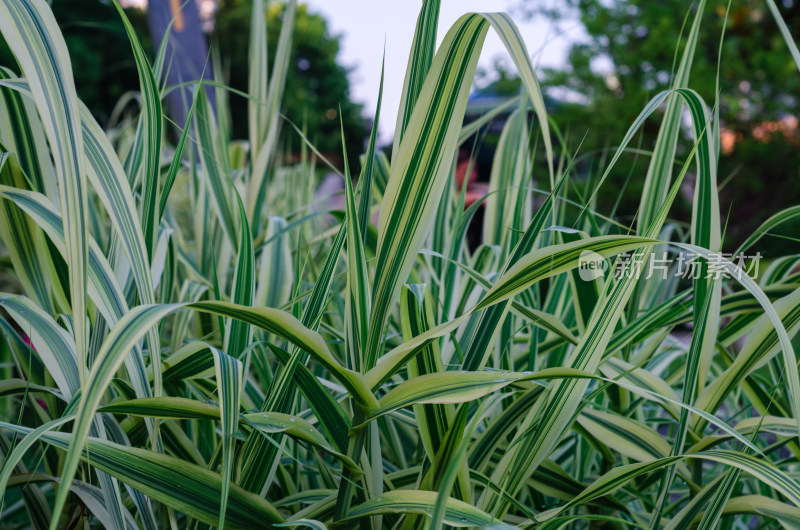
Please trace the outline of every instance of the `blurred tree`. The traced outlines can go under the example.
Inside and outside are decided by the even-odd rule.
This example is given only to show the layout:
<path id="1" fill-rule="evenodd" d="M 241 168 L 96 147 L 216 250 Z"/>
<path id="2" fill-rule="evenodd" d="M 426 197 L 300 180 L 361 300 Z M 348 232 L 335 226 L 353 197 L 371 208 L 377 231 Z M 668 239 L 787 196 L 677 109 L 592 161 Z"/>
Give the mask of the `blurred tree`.
<path id="1" fill-rule="evenodd" d="M 139 89 L 138 76 L 132 51 L 118 12 L 111 2 L 102 2 L 98 0 L 53 0 L 52 9 L 64 37 L 70 56 L 78 96 L 88 107 L 101 124 L 105 124 L 116 103 L 125 92 Z M 126 12 L 147 51 L 151 49 L 151 42 L 148 33 L 145 13 L 139 8 L 127 8 Z M 19 74 L 16 61 L 0 36 L 0 65 L 11 68 Z"/>
<path id="2" fill-rule="evenodd" d="M 287 78 L 282 112 L 300 128 L 305 125 L 309 137 L 321 152 L 328 154 L 336 161 L 341 161 L 341 139 L 339 125 L 339 106 L 341 106 L 345 135 L 348 142 L 348 157 L 354 166 L 358 164 L 358 156 L 362 153 L 365 129 L 360 106 L 350 101 L 348 71 L 336 61 L 339 48 L 339 37 L 330 33 L 325 18 L 309 11 L 302 3 L 298 7 L 295 23 L 291 65 Z M 114 106 L 126 91 L 138 91 L 139 83 L 133 55 L 118 13 L 112 4 L 104 0 L 53 0 L 52 7 L 69 49 L 78 94 L 102 125 L 106 123 Z M 251 0 L 220 0 L 215 18 L 213 39 L 219 43 L 230 86 L 247 91 L 248 53 Z M 285 5 L 281 2 L 272 2 L 267 11 L 269 61 L 271 67 L 278 38 Z M 234 138 L 247 138 L 247 105 L 245 99 L 232 95 L 230 100 Z M 153 51 L 145 12 L 137 8 L 127 8 L 126 12 L 150 56 Z M 19 72 L 14 58 L 0 36 L 0 64 Z M 290 127 L 283 126 L 284 138 L 291 152 L 299 151 L 300 140 Z"/>
<path id="3" fill-rule="evenodd" d="M 732 3 L 720 62 L 720 118 L 724 128 L 719 183 L 731 177 L 722 190 L 721 215 L 730 214 L 727 235 L 729 244 L 744 237 L 759 223 L 779 209 L 800 202 L 800 134 L 797 125 L 800 74 L 764 0 L 740 0 Z M 562 102 L 553 112 L 556 122 L 578 140 L 587 134 L 581 152 L 588 153 L 616 145 L 639 112 L 654 95 L 670 86 L 673 69 L 683 50 L 685 38 L 696 11 L 696 3 L 684 1 L 655 2 L 643 0 L 568 0 L 553 10 L 531 0 L 518 0 L 520 10 L 530 16 L 543 16 L 557 24 L 580 20 L 587 36 L 572 45 L 564 68 L 544 70 L 544 84 Z M 705 10 L 689 84 L 711 107 L 716 103 L 715 88 L 720 38 L 728 2 L 709 0 Z M 635 173 L 620 206 L 620 213 L 631 216 L 635 213 L 647 163 L 647 158 L 629 156 L 600 194 L 601 211 L 609 209 L 616 201 L 619 189 L 632 169 Z M 800 35 L 800 3 L 795 0 L 775 0 L 793 35 Z M 652 149 L 658 128 L 657 120 L 648 121 L 642 139 L 642 149 Z M 687 140 L 678 155 L 689 153 L 691 146 Z M 791 244 L 783 240 L 771 240 L 782 245 Z M 800 224 L 792 229 L 800 234 Z M 683 210 L 688 221 L 688 207 Z"/>
<path id="4" fill-rule="evenodd" d="M 309 11 L 306 5 L 300 3 L 296 13 L 291 60 L 281 112 L 301 129 L 305 127 L 309 138 L 319 150 L 337 161 L 341 160 L 341 140 L 339 114 L 340 105 L 350 163 L 356 165 L 363 150 L 365 128 L 361 113 L 361 106 L 351 101 L 346 68 L 337 63 L 339 36 L 331 34 L 323 16 Z M 226 82 L 235 89 L 247 91 L 249 26 L 252 0 L 221 0 L 215 16 L 214 37 L 220 48 L 229 78 Z M 271 67 L 276 48 L 285 4 L 273 2 L 267 10 L 268 45 L 269 63 Z M 234 137 L 245 138 L 247 134 L 247 101 L 232 95 L 231 106 Z M 285 125 L 282 130 L 291 151 L 298 151 L 301 141 L 291 127 Z"/>

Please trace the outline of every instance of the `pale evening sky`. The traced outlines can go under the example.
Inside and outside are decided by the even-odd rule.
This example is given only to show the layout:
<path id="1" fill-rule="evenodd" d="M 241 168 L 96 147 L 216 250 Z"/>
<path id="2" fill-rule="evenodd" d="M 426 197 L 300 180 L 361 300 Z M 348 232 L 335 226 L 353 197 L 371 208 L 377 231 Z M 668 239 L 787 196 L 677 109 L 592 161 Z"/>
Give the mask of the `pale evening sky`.
<path id="1" fill-rule="evenodd" d="M 389 141 L 394 128 L 410 49 L 419 10 L 422 4 L 421 0 L 299 0 L 308 5 L 311 11 L 321 13 L 327 20 L 331 34 L 341 35 L 340 63 L 350 68 L 351 95 L 354 100 L 363 104 L 366 115 L 373 116 L 378 94 L 382 57 L 385 42 L 386 61 L 383 100 L 379 130 L 382 142 Z M 512 13 L 535 66 L 550 66 L 563 64 L 570 43 L 580 39 L 584 34 L 578 21 L 563 22 L 559 30 L 543 19 L 526 20 L 517 13 Z M 510 11 L 520 0 L 441 0 L 438 39 L 439 44 L 447 31 L 458 18 L 468 12 Z M 502 43 L 491 28 L 482 51 L 479 66 L 490 71 L 495 59 L 504 57 L 508 66 L 513 70 L 513 64 Z M 123 4 L 146 6 L 146 0 L 122 0 Z M 554 0 L 532 0 L 540 6 L 552 4 Z M 200 0 L 211 6 L 214 0 Z"/>
<path id="2" fill-rule="evenodd" d="M 352 98 L 365 104 L 365 112 L 372 117 L 377 102 L 384 38 L 386 45 L 386 68 L 380 125 L 381 141 L 388 141 L 394 129 L 407 62 L 421 1 L 417 0 L 394 1 L 384 0 L 305 0 L 311 10 L 321 13 L 327 18 L 332 33 L 341 35 L 340 63 L 355 68 L 350 72 Z M 556 29 L 548 22 L 540 19 L 526 20 L 515 14 L 514 19 L 536 65 L 559 65 L 565 60 L 569 43 L 582 36 L 582 28 L 575 22 L 562 24 L 563 33 L 556 35 Z M 508 11 L 519 0 L 441 0 L 438 39 L 440 43 L 447 31 L 460 16 L 469 12 Z M 496 34 L 490 29 L 483 48 L 479 65 L 489 69 L 496 57 L 505 57 L 512 71 L 513 64 Z"/>

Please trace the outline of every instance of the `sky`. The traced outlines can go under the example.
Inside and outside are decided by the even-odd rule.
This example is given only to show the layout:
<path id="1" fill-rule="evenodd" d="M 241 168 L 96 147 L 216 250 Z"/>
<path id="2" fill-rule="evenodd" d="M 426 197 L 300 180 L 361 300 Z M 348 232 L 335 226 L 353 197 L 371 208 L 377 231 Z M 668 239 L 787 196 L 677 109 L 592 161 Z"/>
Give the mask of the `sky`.
<path id="1" fill-rule="evenodd" d="M 388 141 L 394 129 L 409 54 L 421 0 L 305 0 L 311 10 L 324 14 L 332 33 L 341 35 L 340 63 L 353 69 L 350 73 L 352 99 L 365 105 L 365 112 L 373 117 L 378 95 L 384 40 L 386 47 L 386 63 L 383 100 L 379 128 L 382 141 Z M 556 66 L 564 63 L 569 45 L 583 35 L 578 23 L 563 24 L 558 35 L 549 22 L 542 20 L 525 20 L 515 13 L 514 18 L 536 66 Z M 440 44 L 447 31 L 460 16 L 468 12 L 509 11 L 519 0 L 441 0 L 438 37 Z M 513 64 L 502 43 L 491 28 L 482 51 L 479 66 L 491 70 L 494 58 L 504 58 L 512 71 Z"/>

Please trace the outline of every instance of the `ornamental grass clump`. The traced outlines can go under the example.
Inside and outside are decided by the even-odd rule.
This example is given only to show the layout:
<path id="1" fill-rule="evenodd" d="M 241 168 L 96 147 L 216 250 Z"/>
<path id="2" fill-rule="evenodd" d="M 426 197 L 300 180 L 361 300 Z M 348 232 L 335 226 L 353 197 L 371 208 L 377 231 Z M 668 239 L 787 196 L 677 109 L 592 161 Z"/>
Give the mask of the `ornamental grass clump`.
<path id="1" fill-rule="evenodd" d="M 691 12 L 669 90 L 653 96 L 598 173 L 579 172 L 558 124 L 551 122 L 528 52 L 511 17 L 502 13 L 468 14 L 458 19 L 436 47 L 439 1 L 423 1 L 411 49 L 390 159 L 376 147 L 377 117 L 357 176 L 344 156 L 344 210 L 319 213 L 313 194 L 320 166 L 338 172 L 280 112 L 296 5 L 289 1 L 273 63 L 268 65 L 263 0 L 253 1 L 248 94 L 248 141 L 232 141 L 225 105 L 212 106 L 207 90 L 228 97 L 223 83 L 195 82 L 188 121 L 178 125 L 165 118 L 163 81 L 169 61 L 162 45 L 151 62 L 120 8 L 140 80 L 141 112 L 127 130 L 104 131 L 77 97 L 64 39 L 45 0 L 0 0 L 0 31 L 18 61 L 20 74 L 0 69 L 0 227 L 10 293 L 0 293 L 0 451 L 0 526 L 7 528 L 414 528 L 470 527 L 590 528 L 800 528 L 800 382 L 792 340 L 800 327 L 800 255 L 764 256 L 759 268 L 758 240 L 800 213 L 800 207 L 765 214 L 765 223 L 736 249 L 724 248 L 717 168 L 720 150 L 717 106 L 691 89 L 691 70 L 706 1 Z M 491 31 L 499 35 L 515 63 L 523 89 L 519 96 L 466 125 L 463 120 L 484 37 Z M 646 120 L 661 127 L 644 172 L 631 176 L 644 182 L 636 218 L 622 222 L 594 199 Z M 510 112 L 497 146 L 487 195 L 468 207 L 452 176 L 459 148 L 469 148 L 484 123 Z M 295 164 L 278 155 L 281 132 L 302 140 L 304 153 Z M 674 221 L 670 213 L 691 180 L 691 221 Z M 482 243 L 471 249 L 465 236 L 478 209 L 483 209 Z M 799 67 L 800 54 L 773 1 L 766 0 Z"/>

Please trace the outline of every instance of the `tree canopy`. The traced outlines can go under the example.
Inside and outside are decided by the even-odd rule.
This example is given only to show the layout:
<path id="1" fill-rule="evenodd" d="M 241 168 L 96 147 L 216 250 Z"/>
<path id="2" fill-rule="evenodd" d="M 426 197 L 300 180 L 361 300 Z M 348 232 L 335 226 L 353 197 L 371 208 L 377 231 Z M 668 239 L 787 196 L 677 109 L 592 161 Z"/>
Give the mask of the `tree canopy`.
<path id="1" fill-rule="evenodd" d="M 349 160 L 357 165 L 365 132 L 360 106 L 350 101 L 348 70 L 338 63 L 339 36 L 331 34 L 324 16 L 309 11 L 306 5 L 300 4 L 296 12 L 291 67 L 288 73 L 282 107 L 283 114 L 300 128 L 305 127 L 318 149 L 338 162 L 341 158 L 341 138 L 339 124 L 339 109 L 341 105 Z M 139 85 L 134 58 L 119 15 L 113 5 L 99 0 L 53 0 L 52 8 L 62 30 L 70 53 L 78 95 L 103 125 L 119 99 L 127 91 L 138 91 Z M 215 14 L 214 29 L 211 40 L 219 45 L 228 79 L 222 81 L 239 90 L 247 91 L 249 33 L 251 0 L 221 0 Z M 278 40 L 285 3 L 272 1 L 267 11 L 268 47 L 271 66 Z M 232 94 L 230 99 L 233 138 L 245 138 L 247 134 L 247 101 Z M 152 59 L 152 49 L 145 13 L 139 8 L 127 8 L 126 12 Z M 284 137 L 289 143 L 287 149 L 295 152 L 299 150 L 299 140 L 290 127 L 283 127 Z M 0 41 L 0 64 L 16 64 L 4 42 Z"/>
<path id="2" fill-rule="evenodd" d="M 300 128 L 309 131 L 309 138 L 320 151 L 339 160 L 342 153 L 339 114 L 340 107 L 348 149 L 348 159 L 356 164 L 361 153 L 365 129 L 361 113 L 361 106 L 351 101 L 346 68 L 338 63 L 339 36 L 331 34 L 324 16 L 309 11 L 307 5 L 299 4 L 296 14 L 291 60 L 282 107 L 283 114 Z M 224 63 L 228 65 L 229 77 L 226 82 L 234 88 L 246 91 L 248 75 L 247 57 L 251 6 L 251 0 L 221 0 L 215 19 L 214 39 L 220 48 Z M 277 45 L 285 4 L 273 2 L 267 10 L 268 51 L 271 65 Z M 230 101 L 233 115 L 246 116 L 247 101 L 233 96 Z M 247 120 L 233 120 L 234 136 L 242 138 L 246 136 Z M 284 135 L 298 149 L 300 140 L 289 127 L 283 127 Z"/>
<path id="3" fill-rule="evenodd" d="M 743 0 L 732 3 L 720 55 L 720 39 L 726 18 L 726 2 L 708 2 L 704 11 L 699 41 L 694 57 L 689 87 L 697 91 L 711 108 L 717 103 L 715 92 L 718 65 L 721 97 L 719 101 L 720 121 L 723 129 L 719 176 L 722 184 L 723 217 L 730 208 L 728 236 L 734 240 L 751 231 L 767 211 L 776 211 L 800 196 L 800 132 L 797 126 L 798 99 L 800 78 L 790 53 L 764 0 Z M 544 83 L 562 103 L 553 111 L 555 121 L 577 142 L 583 139 L 582 153 L 613 147 L 623 136 L 628 126 L 652 97 L 669 87 L 698 3 L 636 0 L 567 0 L 555 9 L 544 9 L 533 0 L 522 0 L 518 7 L 531 16 L 544 16 L 558 26 L 580 20 L 586 35 L 571 46 L 565 66 L 544 71 Z M 627 169 L 623 167 L 612 178 L 617 180 L 600 193 L 601 204 L 612 204 L 630 171 L 646 171 L 647 158 L 630 156 Z M 800 3 L 790 0 L 778 1 L 779 8 L 793 35 L 800 34 Z M 620 211 L 634 216 L 642 179 L 632 177 Z M 652 118 L 644 129 L 641 146 L 645 150 L 652 148 L 659 122 Z M 692 145 L 685 140 L 681 152 L 688 153 Z"/>
<path id="4" fill-rule="evenodd" d="M 76 88 L 79 96 L 100 122 L 104 124 L 121 96 L 128 91 L 139 91 L 138 76 L 130 44 L 118 12 L 112 3 L 95 0 L 52 0 L 52 11 L 62 31 L 69 51 Z M 147 29 L 145 13 L 139 8 L 126 8 L 126 13 L 146 49 L 151 49 L 151 43 Z M 0 65 L 16 65 L 16 60 L 0 35 Z"/>

